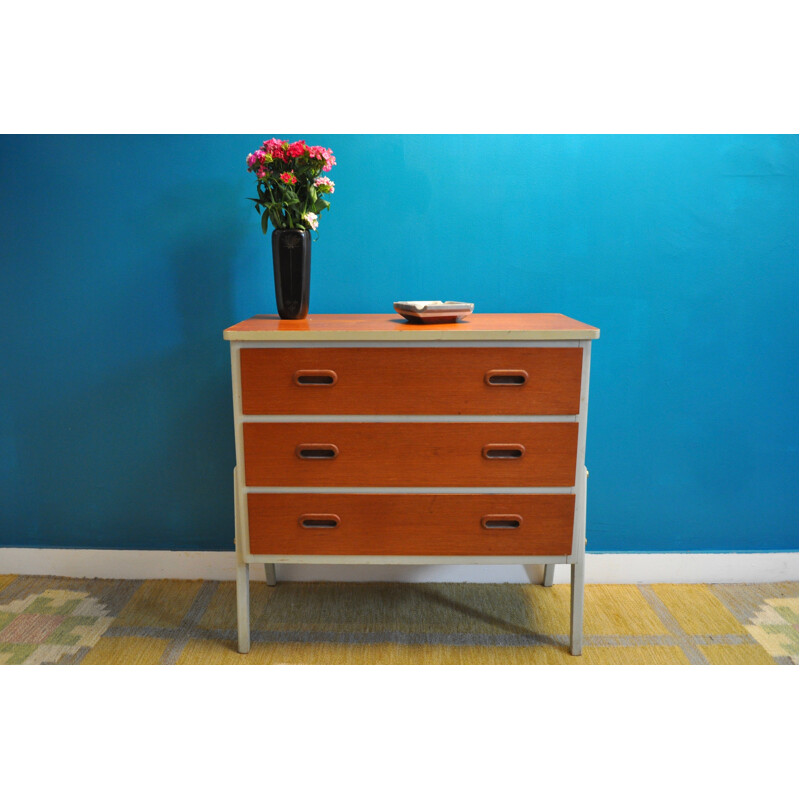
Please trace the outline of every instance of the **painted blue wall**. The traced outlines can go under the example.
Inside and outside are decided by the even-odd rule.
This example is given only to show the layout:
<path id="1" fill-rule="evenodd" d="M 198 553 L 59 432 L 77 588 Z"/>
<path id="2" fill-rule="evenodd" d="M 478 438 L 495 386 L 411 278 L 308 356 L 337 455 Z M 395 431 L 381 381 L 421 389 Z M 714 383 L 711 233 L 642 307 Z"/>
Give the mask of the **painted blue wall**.
<path id="1" fill-rule="evenodd" d="M 315 136 L 304 137 L 334 150 L 336 191 L 313 248 L 311 312 L 391 312 L 392 300 L 417 297 L 473 300 L 479 312 L 561 312 L 602 329 L 593 354 L 587 462 L 591 470 L 588 523 L 590 551 L 681 551 L 794 550 L 798 543 L 798 136 Z M 275 313 L 269 246 L 249 201 L 253 182 L 243 158 L 269 136 L 301 137 L 265 132 L 246 136 L 29 136 L 0 138 L 0 301 L 2 349 L 0 376 L 0 545 L 231 550 L 233 439 L 228 350 L 221 329 L 257 313 Z"/>

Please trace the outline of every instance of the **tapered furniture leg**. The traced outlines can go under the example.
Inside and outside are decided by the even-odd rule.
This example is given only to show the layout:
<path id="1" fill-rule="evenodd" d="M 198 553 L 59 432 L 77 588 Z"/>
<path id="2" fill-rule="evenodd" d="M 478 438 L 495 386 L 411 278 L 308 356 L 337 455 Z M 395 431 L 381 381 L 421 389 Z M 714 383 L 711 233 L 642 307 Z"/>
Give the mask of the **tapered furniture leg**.
<path id="1" fill-rule="evenodd" d="M 271 563 L 265 563 L 264 566 L 265 567 L 266 581 L 268 586 L 276 586 L 276 578 L 275 565 Z"/>
<path id="2" fill-rule="evenodd" d="M 584 582 L 584 562 L 582 558 L 579 562 L 571 564 L 571 617 L 570 640 L 570 651 L 573 656 L 581 656 L 583 641 Z"/>
<path id="3" fill-rule="evenodd" d="M 234 498 L 236 555 L 237 559 L 236 581 L 237 601 L 238 651 L 244 655 L 250 651 L 250 607 L 249 564 L 244 561 L 242 549 L 238 483 L 236 470 L 234 470 Z"/>
<path id="4" fill-rule="evenodd" d="M 555 564 L 546 564 L 544 567 L 544 573 L 543 586 L 548 587 L 552 587 L 554 580 L 554 572 Z"/>
<path id="5" fill-rule="evenodd" d="M 238 634 L 238 651 L 243 654 L 249 653 L 250 648 L 250 620 L 249 597 L 249 565 L 245 563 L 241 563 L 237 565 L 237 612 Z"/>
<path id="6" fill-rule="evenodd" d="M 586 500 L 588 471 L 584 466 L 579 471 L 580 481 L 578 501 L 576 511 L 576 521 L 579 525 L 578 531 L 579 535 L 578 543 L 575 547 L 577 559 L 571 566 L 571 616 L 570 649 L 571 654 L 576 656 L 581 655 L 583 642 L 584 593 L 585 575 L 586 517 Z"/>

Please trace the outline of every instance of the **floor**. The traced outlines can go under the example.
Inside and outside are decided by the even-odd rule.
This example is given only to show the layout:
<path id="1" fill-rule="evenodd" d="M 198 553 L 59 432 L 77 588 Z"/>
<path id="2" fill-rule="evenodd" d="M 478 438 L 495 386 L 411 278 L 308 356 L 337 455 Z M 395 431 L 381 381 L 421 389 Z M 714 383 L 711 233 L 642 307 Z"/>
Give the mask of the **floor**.
<path id="1" fill-rule="evenodd" d="M 585 644 L 582 657 L 569 655 L 569 585 L 547 587 L 519 584 L 429 583 L 280 583 L 275 587 L 252 583 L 252 649 L 246 656 L 236 652 L 235 585 L 231 582 L 160 580 L 97 580 L 7 575 L 0 576 L 0 664 L 677 664 L 798 664 L 798 583 L 720 584 L 587 585 L 586 590 Z"/>

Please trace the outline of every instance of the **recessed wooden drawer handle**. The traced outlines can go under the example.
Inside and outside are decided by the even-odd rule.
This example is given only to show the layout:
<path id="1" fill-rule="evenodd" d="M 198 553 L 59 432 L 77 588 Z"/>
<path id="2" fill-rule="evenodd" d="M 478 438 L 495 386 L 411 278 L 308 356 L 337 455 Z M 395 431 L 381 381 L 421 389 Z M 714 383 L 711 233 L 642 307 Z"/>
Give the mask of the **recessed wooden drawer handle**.
<path id="1" fill-rule="evenodd" d="M 301 386 L 331 386 L 337 383 L 338 378 L 337 373 L 331 370 L 299 370 L 294 373 L 293 380 L 296 385 Z"/>
<path id="2" fill-rule="evenodd" d="M 490 514 L 482 517 L 481 524 L 484 529 L 490 530 L 501 529 L 499 530 L 518 529 L 522 524 L 522 516 L 514 514 Z"/>
<path id="3" fill-rule="evenodd" d="M 299 517 L 299 523 L 301 527 L 309 529 L 330 529 L 337 528 L 341 521 L 340 517 L 335 514 L 304 514 Z"/>
<path id="4" fill-rule="evenodd" d="M 527 371 L 523 370 L 490 370 L 485 375 L 485 382 L 490 386 L 524 386 L 527 382 L 529 377 Z"/>
<path id="5" fill-rule="evenodd" d="M 524 456 L 525 448 L 522 444 L 489 444 L 483 447 L 482 452 L 483 457 L 490 460 L 499 459 L 520 459 Z"/>
<path id="6" fill-rule="evenodd" d="M 339 452 L 337 446 L 333 444 L 323 443 L 312 443 L 308 444 L 301 444 L 297 446 L 295 451 L 298 458 L 306 460 L 330 460 L 336 458 Z"/>

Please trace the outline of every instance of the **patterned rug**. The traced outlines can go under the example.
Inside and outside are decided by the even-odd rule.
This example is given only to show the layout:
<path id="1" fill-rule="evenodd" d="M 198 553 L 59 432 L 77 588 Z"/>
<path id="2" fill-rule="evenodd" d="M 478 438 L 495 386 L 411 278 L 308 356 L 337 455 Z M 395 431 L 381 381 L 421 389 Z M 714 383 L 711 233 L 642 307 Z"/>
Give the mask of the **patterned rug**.
<path id="1" fill-rule="evenodd" d="M 159 580 L 94 580 L 0 575 L 0 664 L 722 664 L 798 664 L 798 583 L 721 584 L 587 585 L 583 656 L 569 656 L 569 585 L 548 587 L 517 584 L 280 583 L 275 588 L 254 582 L 251 587 L 252 649 L 246 656 L 236 652 L 235 585 L 231 582 Z"/>

